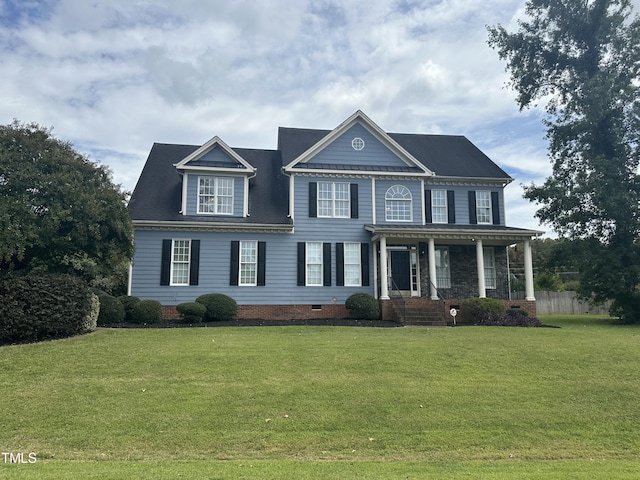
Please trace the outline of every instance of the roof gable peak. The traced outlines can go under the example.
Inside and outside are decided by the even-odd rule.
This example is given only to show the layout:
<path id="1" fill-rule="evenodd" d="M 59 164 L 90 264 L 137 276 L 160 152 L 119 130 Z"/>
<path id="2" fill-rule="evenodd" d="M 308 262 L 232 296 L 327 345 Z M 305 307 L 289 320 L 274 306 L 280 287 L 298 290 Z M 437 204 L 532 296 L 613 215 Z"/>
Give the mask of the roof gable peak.
<path id="1" fill-rule="evenodd" d="M 187 170 L 191 169 L 204 170 L 214 170 L 218 171 L 231 170 L 235 172 L 255 173 L 256 169 L 242 157 L 217 136 L 215 136 L 208 141 L 189 155 L 174 165 L 177 170 Z M 216 166 L 212 165 L 208 166 L 202 163 L 195 165 L 193 164 L 216 148 L 220 148 L 236 165 Z"/>

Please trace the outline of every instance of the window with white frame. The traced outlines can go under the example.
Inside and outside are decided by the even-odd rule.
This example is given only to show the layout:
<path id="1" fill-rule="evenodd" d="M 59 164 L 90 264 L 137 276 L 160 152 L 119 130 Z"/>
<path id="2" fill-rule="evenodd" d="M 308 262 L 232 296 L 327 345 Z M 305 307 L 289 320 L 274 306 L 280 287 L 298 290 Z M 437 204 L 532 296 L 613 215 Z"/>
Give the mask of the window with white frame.
<path id="1" fill-rule="evenodd" d="M 179 286 L 180 285 L 189 285 L 190 265 L 190 254 L 191 240 L 173 240 L 172 242 L 171 272 L 170 275 L 171 281 L 171 285 Z"/>
<path id="2" fill-rule="evenodd" d="M 488 191 L 476 191 L 476 216 L 478 224 L 492 224 L 492 216 L 491 193 Z"/>
<path id="3" fill-rule="evenodd" d="M 344 243 L 344 286 L 361 286 L 362 281 L 361 276 L 362 271 L 361 266 L 361 243 Z"/>
<path id="4" fill-rule="evenodd" d="M 253 286 L 257 285 L 257 241 L 239 241 L 239 285 L 244 286 Z"/>
<path id="5" fill-rule="evenodd" d="M 394 185 L 388 189 L 385 195 L 385 221 L 398 221 L 403 222 L 408 221 L 412 221 L 412 197 L 411 193 L 407 187 L 400 185 Z"/>
<path id="6" fill-rule="evenodd" d="M 318 217 L 350 218 L 350 187 L 349 183 L 330 182 L 317 182 L 317 207 Z"/>
<path id="7" fill-rule="evenodd" d="M 307 242 L 305 247 L 306 255 L 305 264 L 306 262 L 306 286 L 323 286 L 323 246 L 322 242 Z"/>
<path id="8" fill-rule="evenodd" d="M 436 247 L 435 250 L 436 278 L 436 288 L 450 288 L 451 286 L 450 268 L 449 249 L 446 247 Z"/>
<path id="9" fill-rule="evenodd" d="M 431 190 L 432 223 L 448 223 L 447 202 L 447 190 Z"/>
<path id="10" fill-rule="evenodd" d="M 233 214 L 234 177 L 200 176 L 198 180 L 198 214 L 222 214 L 229 215 Z"/>
<path id="11" fill-rule="evenodd" d="M 483 247 L 484 276 L 485 282 L 485 287 L 489 289 L 496 289 L 496 274 L 495 255 L 494 248 L 490 247 Z"/>

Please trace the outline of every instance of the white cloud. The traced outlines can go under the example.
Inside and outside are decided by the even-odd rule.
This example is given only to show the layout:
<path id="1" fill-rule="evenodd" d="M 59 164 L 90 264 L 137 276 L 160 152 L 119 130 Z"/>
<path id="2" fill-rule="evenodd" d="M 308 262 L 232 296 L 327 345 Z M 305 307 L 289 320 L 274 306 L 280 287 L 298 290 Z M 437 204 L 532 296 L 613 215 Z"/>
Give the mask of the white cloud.
<path id="1" fill-rule="evenodd" d="M 522 227 L 538 223 L 531 217 L 535 207 L 520 198 L 519 182 L 540 181 L 549 171 L 542 129 L 536 112 L 518 112 L 513 93 L 503 87 L 507 79 L 503 64 L 487 45 L 486 25 L 503 24 L 513 29 L 524 4 L 519 0 L 300 0 L 181 0 L 47 0 L 0 3 L 0 124 L 16 118 L 54 127 L 58 137 L 71 140 L 78 149 L 112 168 L 116 181 L 131 190 L 153 142 L 200 144 L 217 134 L 233 147 L 276 148 L 277 126 L 332 129 L 359 108 L 389 132 L 465 134 L 517 180 L 509 188 L 509 223 Z"/>

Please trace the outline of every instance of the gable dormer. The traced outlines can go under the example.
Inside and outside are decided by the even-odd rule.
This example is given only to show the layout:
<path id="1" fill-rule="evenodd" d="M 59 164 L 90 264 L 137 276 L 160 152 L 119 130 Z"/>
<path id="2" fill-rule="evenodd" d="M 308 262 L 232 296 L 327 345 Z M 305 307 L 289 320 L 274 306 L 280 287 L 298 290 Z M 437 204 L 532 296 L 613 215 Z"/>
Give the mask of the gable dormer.
<path id="1" fill-rule="evenodd" d="M 248 216 L 249 179 L 256 175 L 257 169 L 220 139 L 217 135 L 175 165 L 176 170 L 182 175 L 182 202 L 181 214 L 186 215 L 226 217 L 244 217 Z"/>
<path id="2" fill-rule="evenodd" d="M 435 174 L 359 110 L 333 130 L 329 132 L 298 155 L 283 168 L 286 173 L 360 175 L 364 174 L 375 175 L 398 174 L 423 177 Z"/>

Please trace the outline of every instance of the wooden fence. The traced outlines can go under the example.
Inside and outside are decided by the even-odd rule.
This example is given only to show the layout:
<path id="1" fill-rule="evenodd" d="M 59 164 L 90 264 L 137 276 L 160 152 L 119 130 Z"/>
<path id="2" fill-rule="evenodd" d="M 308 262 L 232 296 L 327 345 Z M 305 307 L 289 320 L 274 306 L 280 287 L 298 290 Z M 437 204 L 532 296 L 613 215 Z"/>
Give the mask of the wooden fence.
<path id="1" fill-rule="evenodd" d="M 576 292 L 568 291 L 559 292 L 539 291 L 535 292 L 537 315 L 558 314 L 594 314 L 607 315 L 609 312 L 609 303 L 603 305 L 593 306 L 586 302 L 578 300 Z M 512 292 L 512 299 L 516 299 L 517 293 L 522 293 L 524 299 L 524 292 Z"/>

